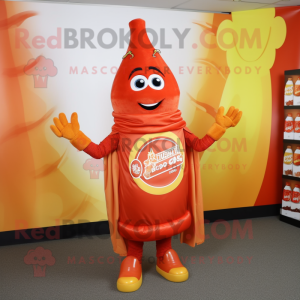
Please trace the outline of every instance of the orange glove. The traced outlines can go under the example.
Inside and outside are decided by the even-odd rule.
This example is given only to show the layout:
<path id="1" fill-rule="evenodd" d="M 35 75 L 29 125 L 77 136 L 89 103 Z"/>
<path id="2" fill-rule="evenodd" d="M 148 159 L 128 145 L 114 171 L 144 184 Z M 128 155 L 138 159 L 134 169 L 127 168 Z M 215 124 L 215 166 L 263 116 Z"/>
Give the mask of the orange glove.
<path id="1" fill-rule="evenodd" d="M 239 122 L 242 116 L 242 112 L 237 109 L 234 108 L 236 107 L 231 106 L 228 111 L 225 117 L 223 114 L 224 114 L 224 107 L 221 107 L 219 108 L 215 119 L 216 119 L 216 123 L 223 127 L 223 128 L 227 129 L 231 127 L 235 127 Z"/>
<path id="2" fill-rule="evenodd" d="M 242 112 L 232 106 L 233 107 L 230 107 L 226 115 L 224 117 L 224 107 L 219 107 L 217 114 L 215 118 L 216 122 L 213 125 L 209 130 L 207 134 L 215 140 L 219 140 L 229 127 L 235 127 L 239 122 L 242 116 Z"/>
<path id="3" fill-rule="evenodd" d="M 63 137 L 70 140 L 71 144 L 79 150 L 83 150 L 84 149 L 90 144 L 91 140 L 80 131 L 80 126 L 78 121 L 78 117 L 77 113 L 73 113 L 71 116 L 71 123 L 68 123 L 68 121 L 64 113 L 60 113 L 59 115 L 59 119 L 55 117 L 53 120 L 55 125 L 51 125 L 50 127 L 51 129 L 57 137 Z"/>

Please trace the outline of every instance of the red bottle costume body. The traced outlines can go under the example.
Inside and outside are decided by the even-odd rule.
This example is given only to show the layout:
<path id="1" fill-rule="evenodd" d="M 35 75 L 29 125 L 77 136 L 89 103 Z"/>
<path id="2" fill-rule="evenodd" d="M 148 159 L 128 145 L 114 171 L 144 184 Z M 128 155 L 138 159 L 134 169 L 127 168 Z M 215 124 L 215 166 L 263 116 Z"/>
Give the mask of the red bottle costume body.
<path id="1" fill-rule="evenodd" d="M 116 134 L 108 136 L 99 146 L 91 142 L 84 151 L 95 158 L 101 158 L 118 149 L 118 157 L 120 165 L 120 174 L 119 197 L 119 209 L 120 213 L 119 222 L 119 231 L 122 236 L 130 240 L 143 241 L 151 241 L 166 238 L 177 234 L 187 229 L 191 223 L 191 215 L 188 209 L 188 165 L 182 170 L 183 176 L 178 186 L 168 193 L 153 196 L 140 188 L 134 181 L 128 167 L 130 153 L 131 149 L 127 146 L 122 145 L 122 141 L 134 141 L 139 139 L 141 135 L 123 134 Z M 180 140 L 184 149 L 188 146 L 199 152 L 207 149 L 214 141 L 211 137 L 207 136 L 200 140 L 195 135 L 183 129 L 172 131 Z M 169 174 L 164 178 L 168 183 L 174 181 L 178 172 L 176 169 L 181 166 L 181 164 L 175 168 L 170 169 L 173 175 L 170 179 L 167 178 Z M 152 177 L 156 179 L 158 184 L 163 179 L 159 178 L 169 172 L 167 168 L 162 168 L 161 172 Z M 165 141 L 164 133 L 160 137 Z M 169 155 L 167 161 L 173 158 Z M 160 146 L 155 143 L 157 149 Z M 185 151 L 182 151 L 185 157 Z"/>
<path id="2" fill-rule="evenodd" d="M 123 59 L 114 81 L 111 94 L 114 122 L 111 134 L 97 146 L 80 131 L 76 113 L 72 114 L 70 125 L 64 114 L 60 114 L 59 119 L 54 118 L 55 126 L 50 127 L 57 136 L 68 138 L 77 149 L 83 150 L 94 158 L 105 158 L 105 193 L 111 238 L 115 252 L 127 258 L 123 261 L 117 285 L 120 291 L 134 291 L 140 287 L 142 281 L 141 264 L 143 241 L 156 241 L 158 259 L 156 268 L 159 274 L 171 281 L 179 282 L 188 279 L 188 272 L 182 265 L 175 251 L 171 249 L 171 236 L 181 233 L 181 242 L 194 246 L 204 241 L 204 226 L 200 171 L 198 152 L 205 150 L 224 134 L 227 128 L 235 126 L 241 118 L 241 112 L 231 107 L 226 116 L 223 116 L 224 108 L 219 109 L 215 123 L 204 138 L 199 139 L 189 131 L 178 109 L 180 91 L 175 77 L 160 55 L 160 51 L 155 49 L 150 42 L 145 29 L 145 22 L 139 18 L 130 22 L 131 36 L 128 50 Z"/>

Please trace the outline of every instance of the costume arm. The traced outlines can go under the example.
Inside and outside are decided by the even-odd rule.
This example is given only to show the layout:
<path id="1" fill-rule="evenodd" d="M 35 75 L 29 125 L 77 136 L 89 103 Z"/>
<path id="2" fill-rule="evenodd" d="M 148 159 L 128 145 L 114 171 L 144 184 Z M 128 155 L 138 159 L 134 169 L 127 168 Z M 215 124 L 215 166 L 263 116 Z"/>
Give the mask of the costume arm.
<path id="1" fill-rule="evenodd" d="M 83 150 L 85 152 L 95 159 L 99 159 L 107 155 L 117 149 L 119 140 L 119 135 L 117 132 L 116 134 L 112 134 L 108 136 L 98 145 L 92 142 L 90 142 L 88 146 Z"/>
<path id="2" fill-rule="evenodd" d="M 94 158 L 99 159 L 107 155 L 111 152 L 117 149 L 119 140 L 119 133 L 112 134 L 107 137 L 98 145 L 94 144 L 81 130 L 80 132 L 80 126 L 78 120 L 78 116 L 76 112 L 71 115 L 71 122 L 69 123 L 64 113 L 60 113 L 58 118 L 53 119 L 55 125 L 51 125 L 50 127 L 54 134 L 58 137 L 63 137 L 69 140 L 72 145 L 80 151 L 84 150 L 88 154 Z"/>
<path id="3" fill-rule="evenodd" d="M 232 106 L 229 109 L 226 115 L 224 117 L 224 107 L 219 108 L 215 118 L 215 122 L 209 130 L 204 138 L 200 139 L 188 131 L 184 130 L 185 140 L 187 145 L 191 147 L 196 151 L 200 152 L 205 150 L 211 146 L 215 141 L 220 139 L 229 127 L 235 127 L 239 122 L 242 116 L 242 112 Z"/>
<path id="4" fill-rule="evenodd" d="M 191 133 L 185 130 L 184 131 L 185 141 L 188 146 L 193 148 L 195 151 L 200 152 L 204 151 L 205 150 L 211 146 L 215 141 L 213 138 L 208 135 L 206 135 L 201 139 L 198 138 L 198 137 Z"/>

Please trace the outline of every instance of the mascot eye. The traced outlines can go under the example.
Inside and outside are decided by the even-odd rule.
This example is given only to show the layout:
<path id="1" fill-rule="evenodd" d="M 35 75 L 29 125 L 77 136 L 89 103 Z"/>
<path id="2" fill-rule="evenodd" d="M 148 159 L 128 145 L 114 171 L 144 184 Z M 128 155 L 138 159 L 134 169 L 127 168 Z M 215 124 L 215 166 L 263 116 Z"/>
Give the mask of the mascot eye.
<path id="1" fill-rule="evenodd" d="M 149 86 L 154 89 L 156 90 L 160 90 L 164 88 L 164 82 L 163 78 L 159 75 L 155 74 L 151 74 L 153 75 L 150 75 L 148 79 L 149 83 Z"/>
<path id="2" fill-rule="evenodd" d="M 44 70 L 47 70 L 47 67 L 43 67 Z"/>
<path id="3" fill-rule="evenodd" d="M 132 90 L 137 91 L 139 91 L 145 89 L 148 85 L 148 81 L 146 77 L 141 75 L 136 75 L 138 76 L 133 77 L 130 83 Z"/>

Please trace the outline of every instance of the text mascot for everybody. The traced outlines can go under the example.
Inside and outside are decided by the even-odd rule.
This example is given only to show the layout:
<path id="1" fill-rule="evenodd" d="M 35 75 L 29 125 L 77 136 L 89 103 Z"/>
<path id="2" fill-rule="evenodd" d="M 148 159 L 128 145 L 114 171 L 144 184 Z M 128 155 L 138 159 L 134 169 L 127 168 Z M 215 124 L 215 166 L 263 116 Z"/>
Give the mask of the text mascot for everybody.
<path id="1" fill-rule="evenodd" d="M 55 126 L 51 125 L 52 131 L 59 137 L 67 138 L 78 150 L 82 150 L 96 159 L 105 158 L 105 191 L 108 217 L 112 242 L 115 253 L 126 257 L 122 262 L 117 285 L 118 291 L 131 292 L 139 289 L 142 283 L 142 272 L 141 263 L 144 241 L 156 241 L 157 272 L 166 279 L 175 282 L 181 282 L 188 279 L 188 272 L 171 246 L 171 237 L 180 233 L 180 241 L 193 247 L 204 241 L 204 225 L 200 170 L 198 152 L 204 151 L 223 135 L 228 128 L 236 126 L 243 114 L 232 106 L 224 117 L 224 107 L 219 108 L 214 124 L 203 138 L 199 139 L 189 131 L 178 107 L 180 92 L 176 79 L 160 55 L 160 51 L 155 49 L 150 42 L 145 29 L 145 20 L 135 19 L 129 23 L 131 34 L 130 43 L 113 83 L 111 94 L 114 122 L 111 134 L 98 145 L 94 143 L 80 131 L 77 114 L 73 113 L 69 124 L 63 112 L 54 120 Z"/>

